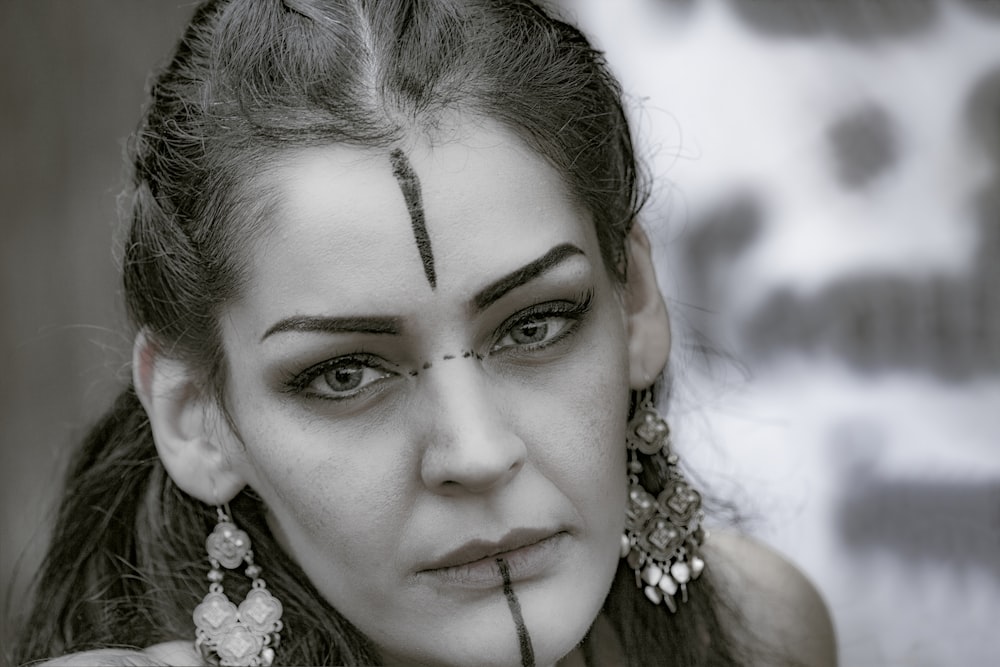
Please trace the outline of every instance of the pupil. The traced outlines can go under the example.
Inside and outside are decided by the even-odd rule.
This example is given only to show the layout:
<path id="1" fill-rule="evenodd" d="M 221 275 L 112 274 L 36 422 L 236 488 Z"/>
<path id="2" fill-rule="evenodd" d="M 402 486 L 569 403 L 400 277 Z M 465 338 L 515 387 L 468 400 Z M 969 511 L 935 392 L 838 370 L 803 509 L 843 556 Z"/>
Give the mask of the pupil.
<path id="1" fill-rule="evenodd" d="M 545 339 L 548 329 L 548 323 L 544 322 L 531 322 L 520 325 L 511 332 L 511 336 L 514 341 L 519 344 L 526 344 L 535 343 Z"/>
<path id="2" fill-rule="evenodd" d="M 331 388 L 336 391 L 346 391 L 354 389 L 360 385 L 363 374 L 363 367 L 359 366 L 345 366 L 332 371 L 326 374 L 325 380 Z"/>

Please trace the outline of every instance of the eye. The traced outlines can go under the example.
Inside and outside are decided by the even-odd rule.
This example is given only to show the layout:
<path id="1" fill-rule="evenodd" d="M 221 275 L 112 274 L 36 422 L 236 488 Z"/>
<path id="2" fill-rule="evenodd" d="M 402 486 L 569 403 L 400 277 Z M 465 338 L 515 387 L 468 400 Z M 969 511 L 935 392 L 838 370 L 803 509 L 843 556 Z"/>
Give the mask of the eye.
<path id="1" fill-rule="evenodd" d="M 534 351 L 553 345 L 573 333 L 589 311 L 593 292 L 589 292 L 576 301 L 559 301 L 540 304 L 515 314 L 499 329 L 500 335 L 490 351 L 494 352 L 507 350 Z"/>
<path id="2" fill-rule="evenodd" d="M 334 400 L 345 400 L 361 395 L 372 386 L 397 374 L 380 364 L 378 359 L 370 355 L 351 355 L 327 360 L 304 371 L 295 377 L 288 385 L 289 390 L 295 393 L 305 393 L 315 397 Z"/>
<path id="3" fill-rule="evenodd" d="M 526 346 L 535 347 L 543 345 L 558 337 L 572 322 L 566 317 L 551 315 L 547 316 L 539 315 L 517 322 L 509 328 L 505 336 L 494 345 L 495 350 L 518 346 Z"/>
<path id="4" fill-rule="evenodd" d="M 330 389 L 335 392 L 347 392 L 358 388 L 363 381 L 366 368 L 358 363 L 353 363 L 334 368 L 319 377 L 325 384 Z"/>

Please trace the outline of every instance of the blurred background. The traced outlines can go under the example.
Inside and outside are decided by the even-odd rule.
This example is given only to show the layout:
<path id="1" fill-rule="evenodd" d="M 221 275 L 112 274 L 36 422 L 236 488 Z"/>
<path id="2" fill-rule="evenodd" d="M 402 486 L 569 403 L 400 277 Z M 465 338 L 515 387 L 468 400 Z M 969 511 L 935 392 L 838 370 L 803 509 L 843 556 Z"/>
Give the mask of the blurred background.
<path id="1" fill-rule="evenodd" d="M 647 216 L 676 330 L 672 422 L 681 455 L 713 493 L 734 502 L 747 530 L 787 553 L 816 582 L 832 608 L 844 665 L 943 666 L 996 664 L 1000 643 L 994 626 L 1000 614 L 1000 0 L 562 0 L 563 11 L 592 35 L 622 80 L 634 114 L 640 149 L 656 184 Z M 68 446 L 77 441 L 127 377 L 128 349 L 112 252 L 124 141 L 137 121 L 148 71 L 166 56 L 193 8 L 187 1 L 26 0 L 0 4 L 2 175 L 2 358 L 0 392 L 0 584 L 6 605 L 17 606 L 43 545 Z"/>

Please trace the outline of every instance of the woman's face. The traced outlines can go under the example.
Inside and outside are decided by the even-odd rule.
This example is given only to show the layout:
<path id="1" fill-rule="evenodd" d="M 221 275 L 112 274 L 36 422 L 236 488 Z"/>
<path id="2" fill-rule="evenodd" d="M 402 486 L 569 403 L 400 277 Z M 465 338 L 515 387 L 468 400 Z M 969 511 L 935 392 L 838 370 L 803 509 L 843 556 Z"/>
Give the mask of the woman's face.
<path id="1" fill-rule="evenodd" d="M 283 160 L 268 177 L 279 193 L 269 232 L 255 247 L 246 297 L 233 305 L 223 319 L 223 340 L 229 364 L 230 410 L 241 444 L 230 446 L 233 465 L 266 502 L 274 532 L 325 598 L 373 641 L 389 664 L 520 664 L 521 652 L 510 598 L 516 598 L 539 665 L 554 662 L 579 642 L 600 609 L 616 567 L 626 494 L 624 439 L 629 378 L 625 316 L 588 217 L 571 203 L 555 171 L 510 134 L 479 126 L 446 143 L 416 145 L 404 151 L 376 152 L 341 146 L 307 148 Z M 508 567 L 510 584 L 506 593 L 497 558 Z"/>

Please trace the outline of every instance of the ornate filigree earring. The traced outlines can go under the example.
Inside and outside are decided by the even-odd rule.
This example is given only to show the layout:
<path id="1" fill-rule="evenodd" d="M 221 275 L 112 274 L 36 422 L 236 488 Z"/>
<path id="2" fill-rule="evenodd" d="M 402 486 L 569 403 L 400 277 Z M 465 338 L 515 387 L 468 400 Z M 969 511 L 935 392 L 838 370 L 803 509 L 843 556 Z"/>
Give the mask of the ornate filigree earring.
<path id="1" fill-rule="evenodd" d="M 267 667 L 272 664 L 282 628 L 282 605 L 266 588 L 259 566 L 254 563 L 249 536 L 232 522 L 228 512 L 217 506 L 218 522 L 205 542 L 211 567 L 208 574 L 209 592 L 194 611 L 193 618 L 196 628 L 196 645 L 203 656 L 213 663 L 228 667 L 258 666 Z M 223 591 L 222 582 L 225 573 L 219 568 L 236 569 L 246 564 L 244 572 L 251 580 L 251 588 L 238 607 L 231 602 Z"/>
<path id="2" fill-rule="evenodd" d="M 626 441 L 629 454 L 628 467 L 629 495 L 626 511 L 626 526 L 621 545 L 621 556 L 635 572 L 636 584 L 653 604 L 665 604 L 672 612 L 678 611 L 675 596 L 680 591 L 681 601 L 687 601 L 687 582 L 698 578 L 706 565 L 699 552 L 705 536 L 702 525 L 701 495 L 690 486 L 678 467 L 678 458 L 671 450 L 669 425 L 656 412 L 649 391 L 641 393 L 634 416 L 629 423 Z M 663 486 L 655 495 L 642 485 L 641 479 L 644 469 L 643 459 L 656 473 Z"/>

